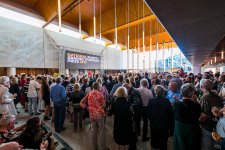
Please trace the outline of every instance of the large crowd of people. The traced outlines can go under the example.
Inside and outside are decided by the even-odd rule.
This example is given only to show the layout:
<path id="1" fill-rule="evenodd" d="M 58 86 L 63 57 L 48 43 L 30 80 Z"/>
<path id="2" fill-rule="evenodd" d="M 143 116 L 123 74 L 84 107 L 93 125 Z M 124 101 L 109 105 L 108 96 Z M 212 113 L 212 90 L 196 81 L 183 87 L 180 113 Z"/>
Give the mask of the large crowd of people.
<path id="1" fill-rule="evenodd" d="M 43 123 L 51 120 L 54 124 L 54 131 L 60 134 L 65 130 L 64 121 L 68 121 L 73 122 L 74 132 L 83 132 L 83 118 L 89 118 L 93 150 L 101 149 L 105 150 L 109 149 L 106 143 L 106 124 L 107 116 L 113 117 L 114 121 L 112 126 L 113 137 L 117 145 L 117 149 L 123 149 L 136 150 L 139 135 L 142 139 L 142 142 L 150 141 L 152 149 L 166 150 L 169 137 L 173 138 L 173 150 L 211 150 L 215 148 L 225 150 L 225 109 L 224 105 L 225 95 L 225 74 L 214 73 L 210 71 L 200 74 L 186 73 L 182 70 L 172 73 L 165 72 L 161 73 L 129 73 L 82 75 L 77 76 L 69 75 L 63 75 L 56 77 L 44 74 L 35 76 L 28 74 L 17 75 L 8 77 L 4 76 L 0 76 L 0 150 L 10 149 L 17 150 L 22 148 L 35 149 L 55 149 L 56 144 L 52 138 L 50 133 L 45 129 Z M 25 124 L 16 128 L 14 126 L 18 113 L 25 113 L 31 115 Z M 18 109 L 19 104 L 24 110 Z M 69 119 L 65 119 L 68 114 Z"/>

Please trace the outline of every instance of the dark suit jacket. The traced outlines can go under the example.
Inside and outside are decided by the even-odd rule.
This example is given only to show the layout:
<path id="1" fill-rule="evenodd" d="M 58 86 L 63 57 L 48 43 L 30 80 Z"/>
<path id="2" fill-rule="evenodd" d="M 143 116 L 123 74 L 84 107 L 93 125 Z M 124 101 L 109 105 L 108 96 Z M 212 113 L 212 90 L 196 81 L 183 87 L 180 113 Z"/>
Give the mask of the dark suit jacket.
<path id="1" fill-rule="evenodd" d="M 173 133 L 174 125 L 174 118 L 172 106 L 169 100 L 162 97 L 156 96 L 158 97 L 152 98 L 150 100 L 148 106 L 148 113 L 150 121 L 151 135 L 151 143 L 154 148 L 160 148 L 165 142 L 169 136 L 170 133 Z"/>

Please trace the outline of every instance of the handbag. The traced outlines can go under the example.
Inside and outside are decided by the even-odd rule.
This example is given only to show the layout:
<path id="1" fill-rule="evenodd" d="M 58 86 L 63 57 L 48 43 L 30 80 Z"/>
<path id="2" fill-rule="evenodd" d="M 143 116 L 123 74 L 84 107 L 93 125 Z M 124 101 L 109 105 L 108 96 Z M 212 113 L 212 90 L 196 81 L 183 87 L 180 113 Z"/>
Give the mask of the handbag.
<path id="1" fill-rule="evenodd" d="M 0 96 L 0 114 L 3 114 L 5 111 L 7 114 L 11 114 L 16 116 L 17 114 L 17 113 L 14 103 L 13 95 L 10 93 L 6 87 L 0 86 L 1 91 Z"/>
<path id="2" fill-rule="evenodd" d="M 7 90 L 1 94 L 0 98 L 1 104 L 11 104 L 9 103 L 13 102 L 13 95 Z"/>

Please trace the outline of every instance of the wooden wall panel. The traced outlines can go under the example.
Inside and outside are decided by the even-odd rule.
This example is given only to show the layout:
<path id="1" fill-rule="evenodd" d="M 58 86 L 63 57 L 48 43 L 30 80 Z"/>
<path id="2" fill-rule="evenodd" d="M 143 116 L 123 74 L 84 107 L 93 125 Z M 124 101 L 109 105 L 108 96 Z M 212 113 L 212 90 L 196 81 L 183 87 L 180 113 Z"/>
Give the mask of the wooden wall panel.
<path id="1" fill-rule="evenodd" d="M 16 71 L 17 74 L 22 74 L 22 73 L 35 75 L 42 74 L 52 74 L 57 73 L 60 71 L 57 69 L 48 69 L 44 68 L 46 69 L 42 68 L 17 68 Z"/>
<path id="2" fill-rule="evenodd" d="M 3 76 L 7 75 L 7 71 L 6 68 L 0 68 L 0 76 Z"/>

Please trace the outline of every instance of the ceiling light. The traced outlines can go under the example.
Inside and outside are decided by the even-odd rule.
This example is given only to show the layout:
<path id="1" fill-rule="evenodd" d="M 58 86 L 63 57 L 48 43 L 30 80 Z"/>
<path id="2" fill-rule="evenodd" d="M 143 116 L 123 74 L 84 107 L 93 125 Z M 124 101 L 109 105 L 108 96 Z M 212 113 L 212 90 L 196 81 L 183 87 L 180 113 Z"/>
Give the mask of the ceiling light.
<path id="1" fill-rule="evenodd" d="M 96 38 L 96 1 L 94 0 L 94 14 L 93 18 L 94 30 L 94 38 Z"/>
<path id="2" fill-rule="evenodd" d="M 58 0 L 58 11 L 59 25 L 59 32 L 61 32 L 61 0 Z"/>

